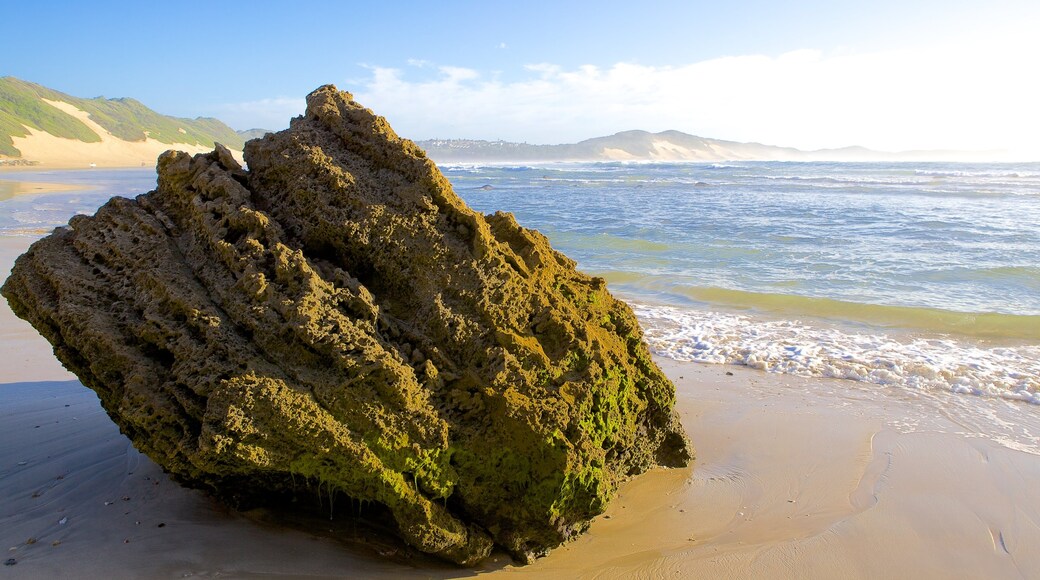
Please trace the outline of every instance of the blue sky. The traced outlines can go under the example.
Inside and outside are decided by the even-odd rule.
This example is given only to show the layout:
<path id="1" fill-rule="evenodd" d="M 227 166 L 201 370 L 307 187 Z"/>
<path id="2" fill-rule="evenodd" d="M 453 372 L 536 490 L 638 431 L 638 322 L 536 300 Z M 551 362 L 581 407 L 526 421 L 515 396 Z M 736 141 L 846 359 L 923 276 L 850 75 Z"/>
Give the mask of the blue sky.
<path id="1" fill-rule="evenodd" d="M 25 2 L 4 6 L 2 74 L 30 80 L 78 96 L 132 96 L 163 113 L 181 116 L 215 116 L 238 128 L 280 128 L 302 110 L 302 96 L 323 83 L 334 83 L 389 119 L 400 134 L 411 138 L 464 137 L 549 143 L 573 141 L 628 129 L 677 130 L 713 137 L 812 148 L 858 144 L 885 149 L 934 148 L 1028 148 L 1040 128 L 1035 108 L 1040 96 L 1035 71 L 1040 55 L 1040 3 L 1035 0 L 859 1 L 834 0 L 818 2 L 424 2 L 210 2 L 206 3 L 70 2 Z"/>

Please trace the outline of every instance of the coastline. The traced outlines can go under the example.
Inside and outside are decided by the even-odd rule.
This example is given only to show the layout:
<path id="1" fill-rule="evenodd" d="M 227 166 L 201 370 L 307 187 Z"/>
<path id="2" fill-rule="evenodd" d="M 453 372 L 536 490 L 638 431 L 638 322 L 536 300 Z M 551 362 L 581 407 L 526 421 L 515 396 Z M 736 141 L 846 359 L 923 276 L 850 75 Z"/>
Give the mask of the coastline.
<path id="1" fill-rule="evenodd" d="M 43 182 L 33 182 L 18 180 L 7 180 L 2 178 L 4 173 L 0 172 L 0 201 L 10 199 L 21 195 L 36 194 L 95 189 L 89 186 L 70 184 Z"/>
<path id="2" fill-rule="evenodd" d="M 139 169 L 146 166 L 139 164 L 130 164 L 100 165 L 93 167 L 82 163 L 74 164 L 69 163 L 47 164 L 40 163 L 35 165 L 12 165 L 0 164 L 0 175 L 7 173 L 12 173 L 14 174 L 28 172 L 55 171 L 89 171 L 97 169 Z"/>

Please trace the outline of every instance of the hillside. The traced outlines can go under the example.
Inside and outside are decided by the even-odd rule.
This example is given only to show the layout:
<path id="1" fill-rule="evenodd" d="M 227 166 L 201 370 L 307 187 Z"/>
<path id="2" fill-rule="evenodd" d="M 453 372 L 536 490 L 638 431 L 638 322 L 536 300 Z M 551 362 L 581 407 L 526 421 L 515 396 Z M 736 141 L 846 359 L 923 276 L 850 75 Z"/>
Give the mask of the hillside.
<path id="1" fill-rule="evenodd" d="M 260 138 L 269 133 L 275 132 L 274 131 L 265 129 L 257 128 L 252 128 L 254 129 L 242 130 L 237 131 L 237 133 L 244 141 L 248 141 L 253 139 Z"/>
<path id="2" fill-rule="evenodd" d="M 241 150 L 244 142 L 241 136 L 219 120 L 211 118 L 186 119 L 162 115 L 131 98 L 106 99 L 102 97 L 88 99 L 80 98 L 12 77 L 1 77 L 0 82 L 0 158 L 34 161 L 50 166 L 84 166 L 88 164 L 103 166 L 137 165 L 138 162 L 152 164 L 158 154 L 167 149 L 183 149 L 192 152 L 212 149 L 216 141 L 236 150 Z"/>
<path id="3" fill-rule="evenodd" d="M 806 154 L 796 149 L 702 138 L 677 131 L 656 133 L 634 130 L 585 140 L 575 144 L 547 145 L 534 145 L 499 141 L 453 140 L 430 140 L 417 142 L 434 160 L 443 162 L 462 161 L 594 161 L 627 160 L 696 160 L 711 161 L 727 159 L 801 159 Z"/>
<path id="4" fill-rule="evenodd" d="M 876 151 L 860 147 L 806 151 L 793 148 L 704 138 L 672 130 L 656 133 L 634 130 L 585 140 L 574 144 L 538 145 L 500 141 L 488 141 L 461 139 L 445 139 L 416 141 L 436 162 L 528 162 L 551 161 L 701 161 L 745 160 L 788 161 L 818 161 L 967 160 L 999 155 L 1000 152 L 910 151 L 896 153 Z"/>

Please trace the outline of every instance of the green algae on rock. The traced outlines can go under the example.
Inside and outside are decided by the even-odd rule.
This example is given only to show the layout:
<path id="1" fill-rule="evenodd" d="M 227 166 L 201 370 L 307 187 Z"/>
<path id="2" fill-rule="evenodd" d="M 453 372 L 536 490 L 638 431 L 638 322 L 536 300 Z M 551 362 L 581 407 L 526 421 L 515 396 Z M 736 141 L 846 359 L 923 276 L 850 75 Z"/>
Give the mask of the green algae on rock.
<path id="1" fill-rule="evenodd" d="M 2 291 L 16 314 L 30 322 L 52 343 L 57 357 L 100 397 L 104 408 L 135 445 L 179 480 L 227 498 L 336 492 L 384 507 L 397 534 L 417 549 L 465 565 L 477 563 L 497 544 L 525 563 L 581 532 L 604 509 L 623 479 L 656 466 L 684 466 L 692 455 L 674 408 L 674 387 L 653 363 L 632 310 L 609 294 L 602 279 L 583 275 L 538 232 L 523 228 L 506 212 L 483 217 L 466 206 L 424 152 L 347 94 L 325 85 L 308 96 L 306 115 L 293 120 L 289 129 L 247 143 L 245 171 L 221 145 L 205 156 L 168 152 L 159 158 L 159 188 L 133 200 L 113 198 L 92 217 L 78 216 L 21 255 Z"/>

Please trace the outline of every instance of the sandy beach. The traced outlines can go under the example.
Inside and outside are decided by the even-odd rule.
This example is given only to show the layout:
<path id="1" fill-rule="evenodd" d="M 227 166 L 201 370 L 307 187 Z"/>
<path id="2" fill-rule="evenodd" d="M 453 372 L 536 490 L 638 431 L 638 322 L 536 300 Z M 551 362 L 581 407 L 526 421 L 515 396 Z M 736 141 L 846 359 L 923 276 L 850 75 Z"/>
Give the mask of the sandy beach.
<path id="1" fill-rule="evenodd" d="M 298 530 L 271 524 L 260 514 L 235 514 L 196 491 L 180 488 L 130 445 L 106 416 L 93 393 L 73 381 L 12 382 L 6 379 L 0 387 L 0 487 L 9 499 L 0 515 L 6 556 L 18 562 L 4 571 L 11 578 L 72 577 L 308 577 L 455 578 L 480 573 L 539 578 L 718 577 L 876 578 L 893 576 L 924 578 L 1027 578 L 1040 566 L 1037 496 L 1032 487 L 1040 473 L 1038 458 L 942 430 L 905 433 L 885 424 L 903 402 L 840 401 L 821 394 L 828 386 L 753 371 L 663 362 L 679 389 L 684 423 L 700 450 L 693 469 L 655 471 L 631 481 L 585 536 L 527 567 L 517 567 L 499 553 L 475 571 L 452 568 L 413 553 L 385 537 L 346 533 L 347 541 L 337 540 L 330 529 Z"/>
<path id="2" fill-rule="evenodd" d="M 1026 578 L 1040 569 L 1040 496 L 1034 489 L 1040 474 L 1040 458 L 974 436 L 969 427 L 951 421 L 925 401 L 896 392 L 878 392 L 844 381 L 797 378 L 739 367 L 658 361 L 678 388 L 678 408 L 699 455 L 692 469 L 654 471 L 630 481 L 586 535 L 528 566 L 517 566 L 499 552 L 476 570 L 454 568 L 424 557 L 388 538 L 358 528 L 346 517 L 304 523 L 307 529 L 277 525 L 268 513 L 234 513 L 198 491 L 181 488 L 131 445 L 101 409 L 98 399 L 55 362 L 46 342 L 0 304 L 0 347 L 6 355 L 0 374 L 0 495 L 6 498 L 0 513 L 0 540 L 6 552 L 5 578 L 276 577 L 458 578 L 479 574 L 540 578 L 783 577 L 808 578 Z M 6 238 L 0 248 L 3 275 L 30 240 Z"/>

